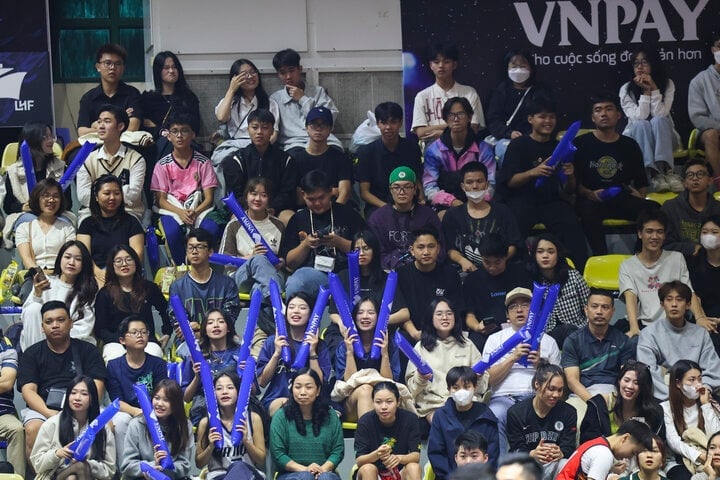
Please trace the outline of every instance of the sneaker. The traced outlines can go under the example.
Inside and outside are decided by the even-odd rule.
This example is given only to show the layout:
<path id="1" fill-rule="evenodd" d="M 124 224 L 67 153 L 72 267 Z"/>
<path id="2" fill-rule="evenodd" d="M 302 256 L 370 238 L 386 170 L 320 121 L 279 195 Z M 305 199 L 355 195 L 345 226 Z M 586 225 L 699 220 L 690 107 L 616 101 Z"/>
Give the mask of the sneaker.
<path id="1" fill-rule="evenodd" d="M 673 171 L 669 171 L 669 172 L 665 174 L 665 178 L 669 186 L 670 191 L 677 193 L 684 191 L 685 189 L 682 179 Z"/>
<path id="2" fill-rule="evenodd" d="M 650 189 L 654 192 L 666 192 L 670 190 L 670 186 L 665 176 L 661 174 L 656 174 L 650 181 Z"/>

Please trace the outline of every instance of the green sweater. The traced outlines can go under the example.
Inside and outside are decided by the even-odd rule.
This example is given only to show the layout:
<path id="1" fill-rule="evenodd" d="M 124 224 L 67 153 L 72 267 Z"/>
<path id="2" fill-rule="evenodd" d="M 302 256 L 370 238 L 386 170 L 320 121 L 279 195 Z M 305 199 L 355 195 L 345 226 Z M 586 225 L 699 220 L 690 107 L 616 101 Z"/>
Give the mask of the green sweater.
<path id="1" fill-rule="evenodd" d="M 344 456 L 344 441 L 341 423 L 336 413 L 331 409 L 328 418 L 321 428 L 319 436 L 315 437 L 313 433 L 311 420 L 305 420 L 306 436 L 302 435 L 298 432 L 294 421 L 287 420 L 284 409 L 277 412 L 272 419 L 270 431 L 270 447 L 272 456 L 278 468 L 278 473 L 286 473 L 285 467 L 291 460 L 305 466 L 315 463 L 322 466 L 328 460 L 335 466 L 339 465 Z"/>

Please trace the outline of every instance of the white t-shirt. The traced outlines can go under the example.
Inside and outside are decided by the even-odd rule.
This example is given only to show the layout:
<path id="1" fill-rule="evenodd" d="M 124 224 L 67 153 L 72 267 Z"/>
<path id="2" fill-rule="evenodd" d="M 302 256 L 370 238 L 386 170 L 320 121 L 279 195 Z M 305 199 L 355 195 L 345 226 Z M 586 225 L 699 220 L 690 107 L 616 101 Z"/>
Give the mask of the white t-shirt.
<path id="1" fill-rule="evenodd" d="M 526 367 L 516 361 L 511 368 L 509 373 L 502 382 L 493 388 L 493 396 L 510 395 L 518 395 L 529 394 L 533 392 L 532 383 L 532 379 L 535 373 L 535 369 L 530 367 Z M 543 335 L 540 344 L 540 355 L 551 363 L 560 366 L 561 360 L 560 352 L 556 342 L 550 335 Z M 500 346 L 505 341 L 511 337 L 515 332 L 512 328 L 506 328 L 489 336 L 484 347 L 483 354 L 483 361 L 487 361 L 491 352 Z M 503 357 L 498 361 L 503 361 L 510 353 Z"/>
<path id="2" fill-rule="evenodd" d="M 436 83 L 419 92 L 415 97 L 413 113 L 412 130 L 420 126 L 434 126 L 443 124 L 442 111 L 444 105 L 448 99 L 455 97 L 463 97 L 468 100 L 474 111 L 471 123 L 479 125 L 481 129 L 485 127 L 484 115 L 481 102 L 476 91 L 473 87 L 467 86 L 457 82 L 448 90 L 444 90 Z"/>
<path id="3" fill-rule="evenodd" d="M 39 220 L 35 219 L 29 222 L 25 222 L 18 226 L 16 232 L 15 237 L 16 245 L 20 245 L 26 243 L 30 243 L 37 265 L 45 269 L 53 269 L 57 255 L 61 247 L 68 241 L 76 239 L 76 231 L 74 226 L 66 220 L 60 219 L 56 220 L 47 233 L 43 233 Z"/>
<path id="4" fill-rule="evenodd" d="M 606 445 L 596 445 L 591 447 L 582 455 L 581 462 L 581 468 L 582 472 L 586 473 L 588 480 L 605 480 L 613 467 L 615 460 L 611 450 Z"/>
<path id="5" fill-rule="evenodd" d="M 675 280 L 680 280 L 692 289 L 689 273 L 684 257 L 680 252 L 664 250 L 656 263 L 648 268 L 639 260 L 638 256 L 634 255 L 621 263 L 619 274 L 619 289 L 621 296 L 625 291 L 632 291 L 638 298 L 638 320 L 648 323 L 657 320 L 665 313 L 658 298 L 658 290 L 663 283 Z"/>

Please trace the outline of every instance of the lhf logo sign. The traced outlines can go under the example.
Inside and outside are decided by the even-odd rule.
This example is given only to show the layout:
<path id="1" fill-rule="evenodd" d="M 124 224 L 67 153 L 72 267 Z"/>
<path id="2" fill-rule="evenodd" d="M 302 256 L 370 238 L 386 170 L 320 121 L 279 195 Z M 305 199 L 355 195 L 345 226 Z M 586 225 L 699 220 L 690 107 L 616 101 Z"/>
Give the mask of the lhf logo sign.
<path id="1" fill-rule="evenodd" d="M 27 73 L 28 72 L 21 72 L 9 73 L 14 70 L 11 68 L 6 68 L 0 63 L 0 98 L 11 99 L 15 99 L 15 111 L 27 111 L 33 108 L 34 102 L 33 100 L 20 101 L 20 95 L 23 81 Z"/>

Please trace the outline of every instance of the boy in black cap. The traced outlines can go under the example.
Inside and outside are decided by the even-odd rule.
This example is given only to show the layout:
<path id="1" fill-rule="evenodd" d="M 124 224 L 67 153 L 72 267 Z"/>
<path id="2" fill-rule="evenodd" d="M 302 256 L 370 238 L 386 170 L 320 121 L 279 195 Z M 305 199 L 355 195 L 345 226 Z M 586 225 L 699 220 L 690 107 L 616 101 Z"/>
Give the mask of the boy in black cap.
<path id="1" fill-rule="evenodd" d="M 295 161 L 298 174 L 298 178 L 302 178 L 312 170 L 321 170 L 327 174 L 332 185 L 332 193 L 338 203 L 346 203 L 350 198 L 352 182 L 352 166 L 348 157 L 341 150 L 331 147 L 328 142 L 333 125 L 333 116 L 331 110 L 325 107 L 319 106 L 313 108 L 307 113 L 305 124 L 309 140 L 306 148 L 302 149 L 298 148 L 289 152 Z"/>

